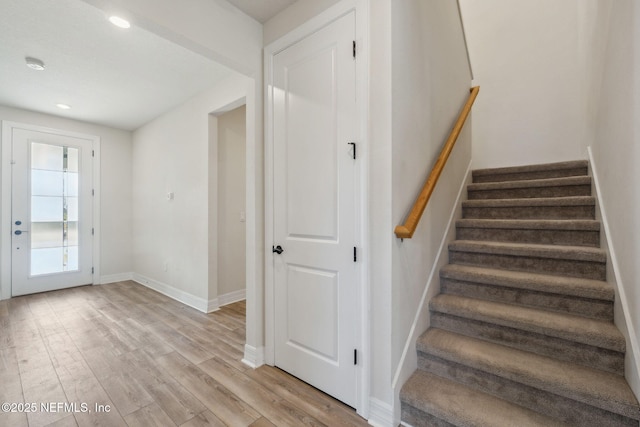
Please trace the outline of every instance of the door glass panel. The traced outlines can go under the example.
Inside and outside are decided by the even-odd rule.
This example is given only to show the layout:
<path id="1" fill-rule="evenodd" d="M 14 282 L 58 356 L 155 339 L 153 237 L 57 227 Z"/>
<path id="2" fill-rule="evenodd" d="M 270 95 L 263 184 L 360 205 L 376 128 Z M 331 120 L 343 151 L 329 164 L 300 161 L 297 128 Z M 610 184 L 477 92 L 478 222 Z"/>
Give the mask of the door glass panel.
<path id="1" fill-rule="evenodd" d="M 31 147 L 31 261 L 30 273 L 32 276 L 78 270 L 78 241 L 78 192 L 79 150 L 75 148 L 32 142 Z"/>
<path id="2" fill-rule="evenodd" d="M 55 171 L 63 171 L 63 155 L 64 147 L 41 143 L 32 142 L 32 148 L 31 155 L 32 159 L 31 164 L 32 169 Z"/>
<path id="3" fill-rule="evenodd" d="M 63 247 L 52 248 L 31 249 L 31 276 L 61 272 L 62 272 L 63 251 Z"/>
<path id="4" fill-rule="evenodd" d="M 32 196 L 57 196 L 63 193 L 64 176 L 63 172 L 32 169 L 31 180 Z"/>
<path id="5" fill-rule="evenodd" d="M 31 196 L 31 221 L 34 222 L 63 221 L 63 197 L 39 196 Z"/>
<path id="6" fill-rule="evenodd" d="M 45 248 L 60 247 L 63 245 L 64 231 L 63 227 L 64 223 L 62 222 L 33 222 L 31 228 L 32 238 L 32 249 Z"/>
<path id="7" fill-rule="evenodd" d="M 79 242 L 78 233 L 78 222 L 73 222 L 69 221 L 67 224 L 68 227 L 67 232 L 67 238 L 68 246 L 78 246 Z"/>
<path id="8" fill-rule="evenodd" d="M 67 218 L 65 218 L 69 221 L 74 221 L 74 222 L 78 221 L 78 198 L 76 197 L 67 197 L 66 200 L 67 204 L 66 209 Z"/>
<path id="9" fill-rule="evenodd" d="M 64 187 L 65 191 L 68 196 L 77 197 L 79 192 L 79 187 L 78 183 L 79 175 L 80 174 L 72 172 L 68 172 L 64 174 Z"/>

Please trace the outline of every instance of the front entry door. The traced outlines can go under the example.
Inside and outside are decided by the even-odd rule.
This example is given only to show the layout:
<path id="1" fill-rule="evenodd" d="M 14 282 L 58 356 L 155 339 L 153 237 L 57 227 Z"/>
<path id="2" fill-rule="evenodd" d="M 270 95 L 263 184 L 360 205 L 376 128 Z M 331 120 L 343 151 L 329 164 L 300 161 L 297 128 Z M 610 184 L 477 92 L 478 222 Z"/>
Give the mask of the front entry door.
<path id="1" fill-rule="evenodd" d="M 92 264 L 92 230 L 92 150 L 93 141 L 85 139 L 13 127 L 12 135 L 12 210 L 11 214 L 12 250 L 12 296 L 41 292 L 93 283 Z"/>
<path id="2" fill-rule="evenodd" d="M 274 349 L 275 365 L 352 406 L 356 404 L 356 367 L 354 363 L 358 326 L 357 306 L 358 284 L 357 265 L 354 261 L 356 218 L 355 149 L 353 143 L 357 135 L 355 76 L 355 60 L 353 56 L 353 45 L 356 15 L 352 12 L 275 55 L 273 63 L 274 231 L 274 245 L 282 247 L 282 252 L 274 255 Z"/>

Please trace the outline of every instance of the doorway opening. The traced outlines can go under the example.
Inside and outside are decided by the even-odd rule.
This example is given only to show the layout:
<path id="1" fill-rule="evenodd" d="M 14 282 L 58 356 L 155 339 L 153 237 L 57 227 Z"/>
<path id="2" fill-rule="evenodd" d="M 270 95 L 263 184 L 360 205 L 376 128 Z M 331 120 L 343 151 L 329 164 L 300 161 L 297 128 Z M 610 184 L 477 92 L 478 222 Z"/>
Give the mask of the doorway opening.
<path id="1" fill-rule="evenodd" d="M 241 106 L 217 116 L 217 179 L 217 208 L 211 213 L 217 216 L 217 280 L 218 302 L 220 307 L 246 298 L 246 105 Z"/>

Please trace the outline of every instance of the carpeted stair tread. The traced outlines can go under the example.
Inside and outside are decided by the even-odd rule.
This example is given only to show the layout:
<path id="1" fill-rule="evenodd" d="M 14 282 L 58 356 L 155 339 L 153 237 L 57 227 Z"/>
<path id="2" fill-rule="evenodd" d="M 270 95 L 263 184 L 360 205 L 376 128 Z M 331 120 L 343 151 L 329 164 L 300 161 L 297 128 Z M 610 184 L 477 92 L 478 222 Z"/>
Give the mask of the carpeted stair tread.
<path id="1" fill-rule="evenodd" d="M 440 276 L 444 278 L 490 285 L 532 290 L 542 292 L 573 296 L 584 298 L 613 301 L 615 293 L 613 288 L 608 282 L 588 279 L 523 272 L 497 269 L 457 264 L 447 264 L 440 271 Z"/>
<path id="2" fill-rule="evenodd" d="M 402 389 L 400 397 L 402 402 L 454 425 L 483 427 L 488 426 L 551 427 L 564 425 L 557 421 L 538 413 L 495 397 L 418 369 L 407 381 Z"/>
<path id="3" fill-rule="evenodd" d="M 506 242 L 456 240 L 449 244 L 449 250 L 454 251 L 517 256 L 525 256 L 541 258 L 549 258 L 602 263 L 606 263 L 606 253 L 602 250 L 598 248 L 573 246 L 526 244 Z"/>
<path id="4" fill-rule="evenodd" d="M 573 196 L 569 197 L 528 198 L 498 199 L 491 199 L 469 200 L 461 202 L 463 207 L 534 207 L 547 206 L 551 207 L 562 206 L 595 206 L 595 197 L 591 196 Z"/>
<path id="5" fill-rule="evenodd" d="M 497 219 L 462 219 L 456 221 L 456 227 L 461 228 L 486 228 L 491 229 L 495 228 L 508 229 L 546 230 L 561 230 L 584 231 L 600 231 L 600 222 L 595 220 L 553 220 L 547 219 L 531 220 Z"/>
<path id="6" fill-rule="evenodd" d="M 640 408 L 633 393 L 623 377 L 602 371 L 499 345 L 438 329 L 429 329 L 418 339 L 417 346 L 419 352 L 432 355 L 444 360 L 460 364 L 551 393 L 581 402 L 640 421 Z"/>
<path id="7" fill-rule="evenodd" d="M 486 191 L 508 189 L 533 188 L 567 186 L 587 185 L 591 185 L 591 177 L 587 176 L 579 176 L 575 177 L 569 177 L 542 179 L 495 182 L 483 183 L 472 183 L 467 186 L 468 191 Z"/>
<path id="8" fill-rule="evenodd" d="M 511 219 L 595 219 L 595 199 L 591 196 L 567 196 L 565 197 L 547 197 L 523 198 L 512 197 L 508 198 L 478 198 L 462 202 L 462 212 L 464 218 Z"/>
<path id="9" fill-rule="evenodd" d="M 563 171 L 567 174 L 576 175 L 586 175 L 588 170 L 588 160 L 577 160 L 579 161 L 556 162 L 556 163 L 533 165 L 527 165 L 511 167 L 492 168 L 473 170 L 472 175 L 474 182 L 476 182 L 491 177 L 491 179 L 500 179 L 505 176 L 507 179 L 521 175 L 525 179 L 529 176 L 546 172 L 552 174 Z"/>
<path id="10" fill-rule="evenodd" d="M 547 311 L 540 309 L 532 308 L 453 295 L 440 294 L 432 299 L 430 303 L 431 311 L 498 325 L 553 337 L 619 352 L 625 352 L 625 339 L 612 322 L 585 318 L 579 316 Z"/>

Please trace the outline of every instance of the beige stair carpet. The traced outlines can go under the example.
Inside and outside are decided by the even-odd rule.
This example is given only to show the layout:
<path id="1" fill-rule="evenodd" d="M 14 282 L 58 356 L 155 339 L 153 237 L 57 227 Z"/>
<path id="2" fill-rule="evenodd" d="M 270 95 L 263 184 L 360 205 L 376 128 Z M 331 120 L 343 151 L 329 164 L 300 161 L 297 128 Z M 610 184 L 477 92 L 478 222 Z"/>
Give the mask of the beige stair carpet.
<path id="1" fill-rule="evenodd" d="M 418 368 L 401 390 L 402 419 L 405 424 L 417 426 L 640 426 L 640 405 L 624 378 L 625 339 L 613 323 L 614 288 L 606 281 L 606 254 L 600 247 L 600 224 L 595 217 L 595 200 L 587 161 L 567 162 L 473 171 L 473 182 L 468 187 L 468 200 L 462 204 L 463 218 L 456 222 L 457 239 L 449 245 L 449 263 L 440 272 L 441 293 L 430 301 L 431 326 L 417 341 Z"/>

